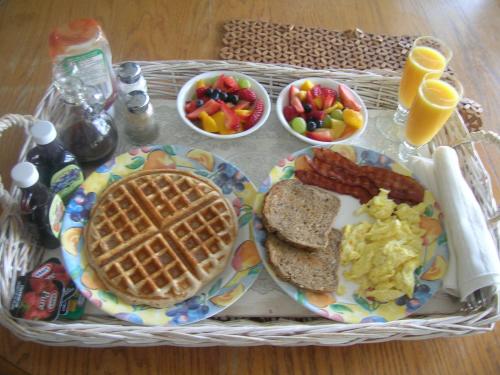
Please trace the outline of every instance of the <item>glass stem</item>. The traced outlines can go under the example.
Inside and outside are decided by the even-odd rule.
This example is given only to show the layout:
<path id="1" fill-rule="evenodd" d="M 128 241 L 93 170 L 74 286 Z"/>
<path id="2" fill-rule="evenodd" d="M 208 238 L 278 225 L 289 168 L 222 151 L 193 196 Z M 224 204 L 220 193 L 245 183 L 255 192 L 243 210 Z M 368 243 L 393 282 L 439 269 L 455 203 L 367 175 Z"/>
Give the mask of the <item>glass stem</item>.
<path id="1" fill-rule="evenodd" d="M 398 104 L 398 106 L 393 118 L 395 123 L 401 126 L 404 126 L 407 120 L 409 110 L 404 107 L 400 104 Z"/>
<path id="2" fill-rule="evenodd" d="M 399 152 L 398 157 L 399 155 L 400 160 L 406 163 L 409 159 L 410 157 L 414 155 L 418 155 L 418 147 L 416 147 L 408 143 L 407 141 L 403 140 L 400 145 L 399 148 Z"/>

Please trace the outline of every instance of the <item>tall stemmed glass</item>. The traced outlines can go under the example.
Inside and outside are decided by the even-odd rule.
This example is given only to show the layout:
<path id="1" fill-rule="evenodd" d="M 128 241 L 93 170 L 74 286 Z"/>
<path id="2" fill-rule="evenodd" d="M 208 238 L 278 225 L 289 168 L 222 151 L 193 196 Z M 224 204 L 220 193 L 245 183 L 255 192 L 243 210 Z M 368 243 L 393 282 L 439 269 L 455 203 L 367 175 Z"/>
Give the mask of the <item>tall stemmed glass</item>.
<path id="1" fill-rule="evenodd" d="M 410 109 L 406 125 L 404 139 L 400 145 L 399 152 L 399 158 L 403 161 L 407 161 L 410 155 L 416 154 L 418 148 L 428 143 L 439 131 L 444 125 L 456 108 L 463 94 L 463 87 L 457 78 L 445 72 L 440 78 L 436 78 L 432 75 L 426 75 L 419 87 L 415 98 Z"/>
<path id="2" fill-rule="evenodd" d="M 384 137 L 392 141 L 399 142 L 401 132 L 408 116 L 408 112 L 417 93 L 418 88 L 424 77 L 427 75 L 432 78 L 439 78 L 445 69 L 452 56 L 452 51 L 445 43 L 436 38 L 429 36 L 424 36 L 416 39 L 408 55 L 403 71 L 399 89 L 399 94 L 398 107 L 393 119 L 396 126 L 379 128 Z"/>

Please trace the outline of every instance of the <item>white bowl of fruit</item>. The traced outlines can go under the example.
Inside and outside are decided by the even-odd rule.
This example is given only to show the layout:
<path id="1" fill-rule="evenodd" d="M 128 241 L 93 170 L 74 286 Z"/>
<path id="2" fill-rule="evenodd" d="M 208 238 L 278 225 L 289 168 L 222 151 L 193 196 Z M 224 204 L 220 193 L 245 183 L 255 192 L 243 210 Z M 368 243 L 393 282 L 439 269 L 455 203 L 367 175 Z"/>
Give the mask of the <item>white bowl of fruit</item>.
<path id="1" fill-rule="evenodd" d="M 177 109 L 184 123 L 200 134 L 219 139 L 233 139 L 248 135 L 262 127 L 270 114 L 271 106 L 269 97 L 265 89 L 256 80 L 242 73 L 227 71 L 215 71 L 201 74 L 190 79 L 181 89 L 177 98 Z"/>
<path id="2" fill-rule="evenodd" d="M 362 99 L 355 92 L 345 85 L 330 79 L 322 78 L 305 78 L 293 82 L 283 89 L 278 97 L 276 105 L 277 116 L 284 128 L 296 137 L 310 144 L 317 145 L 327 145 L 345 142 L 362 134 L 367 126 L 368 116 L 366 107 Z"/>

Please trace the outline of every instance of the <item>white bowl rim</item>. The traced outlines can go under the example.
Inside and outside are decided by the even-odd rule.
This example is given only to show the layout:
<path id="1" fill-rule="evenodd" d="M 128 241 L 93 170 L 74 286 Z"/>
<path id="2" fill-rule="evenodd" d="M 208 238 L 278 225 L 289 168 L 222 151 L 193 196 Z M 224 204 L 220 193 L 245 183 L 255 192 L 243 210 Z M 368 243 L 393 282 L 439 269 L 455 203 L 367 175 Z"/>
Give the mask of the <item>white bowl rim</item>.
<path id="1" fill-rule="evenodd" d="M 292 82 L 282 89 L 277 98 L 276 103 L 276 114 L 282 126 L 290 133 L 299 139 L 307 143 L 314 145 L 330 145 L 346 143 L 362 135 L 368 124 L 368 111 L 362 99 L 354 90 L 350 88 L 348 84 L 328 78 L 318 77 L 306 77 Z M 361 106 L 361 111 L 363 115 L 363 126 L 348 137 L 340 140 L 329 142 L 318 141 L 299 134 L 293 130 L 286 120 L 283 114 L 284 102 L 284 98 L 289 91 L 292 85 L 300 86 L 305 80 L 310 80 L 311 82 L 320 84 L 323 82 L 327 83 L 331 86 L 338 87 L 339 83 L 345 85 L 354 96 Z"/>
<path id="2" fill-rule="evenodd" d="M 176 104 L 178 113 L 184 123 L 200 134 L 202 134 L 208 137 L 218 139 L 233 139 L 242 137 L 250 134 L 258 130 L 266 123 L 271 111 L 271 102 L 266 89 L 255 79 L 243 73 L 231 71 L 219 70 L 221 71 L 210 71 L 202 73 L 191 78 L 182 86 L 177 96 L 177 100 Z M 260 120 L 251 128 L 245 131 L 239 133 L 226 135 L 211 133 L 200 128 L 187 119 L 184 107 L 187 95 L 187 94 L 197 81 L 204 78 L 218 76 L 222 74 L 234 76 L 238 78 L 244 78 L 249 80 L 252 84 L 252 88 L 257 87 L 264 94 L 263 96 L 256 92 L 257 96 L 264 100 L 264 111 Z"/>

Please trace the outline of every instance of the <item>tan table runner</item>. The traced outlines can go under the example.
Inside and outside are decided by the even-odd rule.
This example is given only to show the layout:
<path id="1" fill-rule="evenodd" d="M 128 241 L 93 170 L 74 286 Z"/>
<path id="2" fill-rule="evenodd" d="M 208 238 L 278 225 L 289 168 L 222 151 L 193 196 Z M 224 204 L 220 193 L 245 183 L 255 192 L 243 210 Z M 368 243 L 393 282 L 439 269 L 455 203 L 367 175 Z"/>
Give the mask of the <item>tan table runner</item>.
<path id="1" fill-rule="evenodd" d="M 222 40 L 224 46 L 220 52 L 220 57 L 224 59 L 279 64 L 288 64 L 317 69 L 355 69 L 359 70 L 382 69 L 394 71 L 402 70 L 408 52 L 416 36 L 392 36 L 366 33 L 359 29 L 340 32 L 318 28 L 271 23 L 261 21 L 233 20 L 224 24 L 224 32 Z M 482 109 L 479 104 L 470 99 L 464 98 L 459 105 L 460 113 L 470 131 L 478 131 L 482 126 L 481 115 Z"/>

